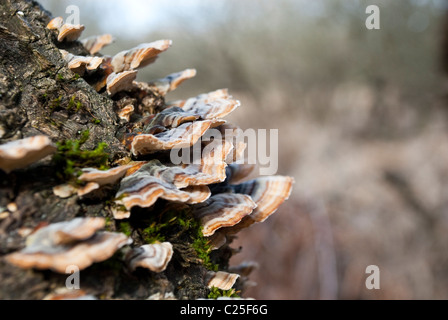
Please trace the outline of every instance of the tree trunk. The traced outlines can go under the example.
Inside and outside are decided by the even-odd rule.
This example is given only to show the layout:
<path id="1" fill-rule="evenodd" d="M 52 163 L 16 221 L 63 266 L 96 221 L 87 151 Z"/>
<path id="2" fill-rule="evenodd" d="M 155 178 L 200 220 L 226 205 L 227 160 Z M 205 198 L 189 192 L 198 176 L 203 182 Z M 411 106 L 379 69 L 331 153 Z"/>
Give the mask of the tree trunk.
<path id="1" fill-rule="evenodd" d="M 49 13 L 34 2 L 22 0 L 0 0 L 0 144 L 39 134 L 49 136 L 54 143 L 70 139 L 79 139 L 83 131 L 89 130 L 90 136 L 83 148 L 91 151 L 101 142 L 106 142 L 110 163 L 130 155 L 117 137 L 123 130 L 123 125 L 119 120 L 115 111 L 116 103 L 105 93 L 98 93 L 82 78 L 78 77 L 68 68 L 59 51 L 64 49 L 74 54 L 84 55 L 88 54 L 80 42 L 57 42 L 55 32 L 45 28 L 51 18 Z M 75 196 L 62 199 L 54 195 L 52 188 L 62 183 L 50 158 L 27 168 L 6 173 L 0 170 L 0 212 L 3 211 L 0 222 L 0 299 L 40 299 L 64 286 L 68 275 L 32 269 L 21 269 L 5 261 L 4 256 L 25 247 L 25 233 L 44 223 L 52 223 L 69 220 L 78 217 L 108 217 L 107 229 L 111 231 L 120 231 L 120 222 L 114 222 L 106 201 L 115 195 L 116 189 L 112 188 L 99 197 L 85 199 Z M 166 271 L 158 274 L 142 269 L 132 273 L 123 268 L 123 257 L 119 253 L 107 261 L 94 264 L 80 273 L 80 288 L 98 298 L 141 299 L 156 294 L 173 293 L 178 299 L 207 297 L 209 291 L 204 281 L 207 269 L 191 247 L 188 238 L 175 240 L 178 234 L 165 235 L 173 241 L 174 255 Z M 213 261 L 219 263 L 220 269 L 226 269 L 231 253 L 230 248 L 226 246 L 213 253 Z M 72 101 L 78 101 L 82 107 L 76 112 L 66 107 Z M 130 234 L 136 244 L 141 242 L 138 231 L 131 229 Z M 164 206 L 163 202 L 159 203 L 155 210 Z"/>

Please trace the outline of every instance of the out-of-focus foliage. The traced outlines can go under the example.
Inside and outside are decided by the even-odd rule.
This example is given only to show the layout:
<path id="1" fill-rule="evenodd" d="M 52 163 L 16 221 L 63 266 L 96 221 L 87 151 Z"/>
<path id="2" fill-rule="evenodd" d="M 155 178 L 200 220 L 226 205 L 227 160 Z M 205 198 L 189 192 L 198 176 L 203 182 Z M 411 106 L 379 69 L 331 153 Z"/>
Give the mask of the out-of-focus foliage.
<path id="1" fill-rule="evenodd" d="M 173 49 L 166 53 L 157 64 L 140 73 L 142 78 L 165 75 L 168 68 L 178 70 L 187 67 L 195 67 L 199 71 L 196 82 L 188 87 L 199 87 L 208 90 L 224 86 L 229 87 L 233 90 L 247 90 L 257 96 L 268 87 L 279 88 L 290 96 L 314 86 L 328 86 L 347 81 L 376 83 L 393 82 L 404 86 L 411 91 L 433 88 L 437 69 L 434 58 L 438 37 L 439 19 L 443 12 L 443 2 L 426 0 L 368 1 L 379 6 L 381 11 L 381 30 L 368 32 L 364 24 L 367 15 L 364 11 L 368 3 L 359 0 L 337 1 L 316 0 L 244 1 L 185 1 L 169 1 L 119 1 L 41 0 L 40 2 L 55 15 L 68 16 L 64 9 L 71 4 L 79 5 L 82 23 L 88 25 L 85 36 L 101 32 L 112 32 L 117 39 L 116 43 L 103 52 L 113 53 L 142 42 L 168 37 L 174 41 Z M 139 11 L 137 18 L 131 15 Z"/>

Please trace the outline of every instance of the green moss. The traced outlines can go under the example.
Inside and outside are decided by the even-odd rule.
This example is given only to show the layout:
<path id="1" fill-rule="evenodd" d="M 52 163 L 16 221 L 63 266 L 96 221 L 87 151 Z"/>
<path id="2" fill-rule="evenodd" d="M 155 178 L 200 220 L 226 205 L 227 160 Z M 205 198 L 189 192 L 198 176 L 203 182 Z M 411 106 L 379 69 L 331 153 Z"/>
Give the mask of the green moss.
<path id="1" fill-rule="evenodd" d="M 85 109 L 81 101 L 77 100 L 75 95 L 73 95 L 70 99 L 66 107 L 64 108 L 68 111 L 71 112 L 73 111 L 78 112 Z M 95 118 L 94 118 L 95 120 L 97 119 Z"/>
<path id="2" fill-rule="evenodd" d="M 168 228 L 172 227 L 177 224 L 178 217 L 174 216 L 174 217 L 168 219 L 161 222 L 152 222 L 149 227 L 145 228 L 142 233 L 144 241 L 149 244 L 166 241 L 165 240 L 165 236 L 163 234 L 167 229 Z"/>
<path id="3" fill-rule="evenodd" d="M 110 218 L 112 217 L 105 217 L 105 230 L 108 231 L 114 231 L 113 227 L 114 223 L 113 219 Z"/>
<path id="4" fill-rule="evenodd" d="M 165 237 L 160 234 L 160 230 L 162 229 L 159 224 L 152 223 L 150 226 L 144 229 L 142 234 L 144 239 L 145 243 L 152 244 L 152 243 L 161 242 L 165 241 Z"/>
<path id="5" fill-rule="evenodd" d="M 82 145 L 89 139 L 89 131 L 87 130 L 81 133 L 80 139 L 76 140 L 67 140 L 57 143 L 57 151 L 53 157 L 53 161 L 58 169 L 57 175 L 63 179 L 71 179 L 75 178 L 81 174 L 81 168 L 90 167 L 95 167 L 104 170 L 109 168 L 108 161 L 108 155 L 105 151 L 107 144 L 103 142 L 99 143 L 97 147 L 93 150 L 81 150 Z"/>
<path id="6" fill-rule="evenodd" d="M 216 299 L 220 297 L 232 297 L 239 298 L 238 294 L 237 293 L 234 288 L 227 290 L 222 290 L 216 287 L 212 287 L 208 296 L 209 299 Z"/>
<path id="7" fill-rule="evenodd" d="M 132 233 L 132 228 L 129 222 L 120 222 L 118 227 L 118 231 L 119 231 L 125 234 L 125 235 L 129 237 Z"/>
<path id="8" fill-rule="evenodd" d="M 65 95 L 65 93 L 55 98 L 56 93 L 44 93 L 39 97 L 43 104 L 48 105 L 49 111 L 48 117 L 51 117 L 52 113 L 59 110 L 63 110 L 67 112 L 68 116 L 75 114 L 81 114 L 88 117 L 91 123 L 97 125 L 101 124 L 102 120 L 94 115 L 91 111 L 86 104 L 84 104 L 76 98 L 76 95 L 72 95 L 69 99 Z"/>
<path id="9" fill-rule="evenodd" d="M 48 118 L 48 120 L 50 124 L 59 128 L 60 124 L 59 124 L 54 120 L 50 118 L 49 120 Z"/>
<path id="10" fill-rule="evenodd" d="M 81 102 L 80 101 L 76 101 L 76 109 L 74 109 L 78 112 L 83 106 Z"/>
<path id="11" fill-rule="evenodd" d="M 193 241 L 192 246 L 195 250 L 198 256 L 203 262 L 204 266 L 208 269 L 214 271 L 218 271 L 218 265 L 211 262 L 210 255 L 211 251 L 211 247 L 209 244 L 209 240 L 205 238 L 202 232 L 202 226 L 200 226 L 198 221 L 195 221 L 194 229 L 195 233 L 193 237 Z"/>
<path id="12" fill-rule="evenodd" d="M 51 100 L 50 97 L 56 95 L 53 93 L 44 93 L 39 97 L 44 104 L 48 104 L 49 108 L 51 112 L 58 110 L 63 110 L 67 111 L 69 115 L 77 113 L 82 112 L 86 115 L 88 114 L 91 118 L 91 122 L 95 124 L 101 124 L 101 119 L 96 118 L 88 108 L 80 101 L 76 97 L 76 95 L 72 95 L 68 101 L 64 96 L 64 94 L 58 96 L 58 97 Z"/>
<path id="13" fill-rule="evenodd" d="M 195 251 L 198 257 L 203 263 L 206 268 L 210 270 L 217 271 L 219 266 L 211 261 L 210 257 L 211 249 L 208 239 L 204 237 L 200 223 L 189 214 L 188 210 L 172 210 L 153 218 L 153 220 L 148 222 L 149 226 L 144 229 L 141 233 L 144 241 L 148 243 L 162 242 L 166 240 L 167 235 L 174 238 L 184 236 L 187 241 L 191 243 L 191 246 Z M 170 238 L 169 241 L 174 240 Z"/>
<path id="14" fill-rule="evenodd" d="M 72 96 L 69 101 L 68 105 L 67 106 L 67 110 L 72 110 L 70 109 L 74 108 L 75 104 L 75 96 Z"/>
<path id="15" fill-rule="evenodd" d="M 56 110 L 54 109 L 60 108 L 61 104 L 62 97 L 61 95 L 51 101 L 49 106 L 51 110 Z"/>
<path id="16" fill-rule="evenodd" d="M 57 81 L 63 81 L 64 79 L 63 75 L 59 73 L 58 75 L 57 73 Z"/>

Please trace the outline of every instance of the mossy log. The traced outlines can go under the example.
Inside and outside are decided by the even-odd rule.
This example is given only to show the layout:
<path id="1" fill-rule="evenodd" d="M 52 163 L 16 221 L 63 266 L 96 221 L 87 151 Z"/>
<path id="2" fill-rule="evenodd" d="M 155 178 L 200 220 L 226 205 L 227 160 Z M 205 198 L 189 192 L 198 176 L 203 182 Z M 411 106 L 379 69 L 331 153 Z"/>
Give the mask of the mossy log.
<path id="1" fill-rule="evenodd" d="M 84 55 L 88 54 L 80 42 L 57 42 L 55 33 L 45 27 L 52 18 L 38 3 L 24 0 L 0 0 L 0 144 L 38 134 L 47 135 L 54 142 L 81 139 L 82 133 L 88 130 L 89 137 L 82 147 L 86 150 L 92 150 L 101 143 L 105 143 L 109 163 L 128 156 L 128 152 L 117 137 L 123 129 L 115 111 L 116 106 L 106 93 L 98 93 L 84 79 L 71 72 L 58 49 L 65 49 L 74 54 Z M 0 221 L 0 299 L 41 299 L 58 288 L 65 287 L 66 275 L 44 270 L 24 270 L 5 262 L 5 255 L 23 248 L 25 244 L 24 230 L 34 229 L 43 223 L 51 223 L 70 220 L 76 217 L 104 217 L 108 219 L 107 229 L 111 231 L 126 231 L 136 244 L 142 243 L 142 231 L 149 226 L 143 224 L 138 211 L 129 222 L 115 222 L 110 213 L 108 200 L 115 194 L 116 189 L 106 190 L 102 196 L 91 199 L 84 199 L 74 196 L 62 199 L 54 195 L 52 188 L 61 183 L 61 178 L 53 161 L 47 160 L 27 168 L 6 173 L 0 170 L 0 212 L 12 204 L 18 209 L 5 211 Z M 131 273 L 124 268 L 120 252 L 107 261 L 94 264 L 80 273 L 80 288 L 98 298 L 111 299 L 143 299 L 155 294 L 173 293 L 177 299 L 205 298 L 210 291 L 204 283 L 204 278 L 208 270 L 192 246 L 195 240 L 188 231 L 174 224 L 163 237 L 172 241 L 174 249 L 173 260 L 164 272 L 157 274 L 141 269 Z M 231 249 L 226 246 L 212 254 L 213 263 L 218 263 L 221 269 L 225 269 L 231 255 Z M 162 210 L 165 203 L 161 200 L 153 210 Z"/>

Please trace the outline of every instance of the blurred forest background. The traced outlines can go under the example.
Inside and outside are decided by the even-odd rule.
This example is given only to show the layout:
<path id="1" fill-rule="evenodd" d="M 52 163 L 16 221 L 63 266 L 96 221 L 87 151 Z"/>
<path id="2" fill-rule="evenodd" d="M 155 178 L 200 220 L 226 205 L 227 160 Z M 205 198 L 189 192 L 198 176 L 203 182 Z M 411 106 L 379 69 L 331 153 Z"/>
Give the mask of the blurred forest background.
<path id="1" fill-rule="evenodd" d="M 279 129 L 279 173 L 294 176 L 296 183 L 291 198 L 271 218 L 240 233 L 233 247 L 243 249 L 231 259 L 234 265 L 244 261 L 256 261 L 260 266 L 249 278 L 258 285 L 248 289 L 246 296 L 262 299 L 448 299 L 448 76 L 443 72 L 444 58 L 443 45 L 448 46 L 448 27 L 445 23 L 447 4 L 444 0 L 367 0 L 282 0 L 278 1 L 258 0 L 181 0 L 83 1 L 39 0 L 41 4 L 55 16 L 68 17 L 64 10 L 70 3 L 80 7 L 81 23 L 87 27 L 82 37 L 109 32 L 116 38 L 115 43 L 103 50 L 102 54 L 113 54 L 141 43 L 162 39 L 173 39 L 173 46 L 152 65 L 139 71 L 139 80 L 148 81 L 188 68 L 197 68 L 198 74 L 168 96 L 169 100 L 188 97 L 225 87 L 243 104 L 228 119 L 242 128 Z M 367 290 L 365 285 L 367 265 L 377 265 L 381 272 L 381 290 Z M 369 30 L 365 27 L 366 7 L 372 3 L 380 7 L 380 30 Z"/>

